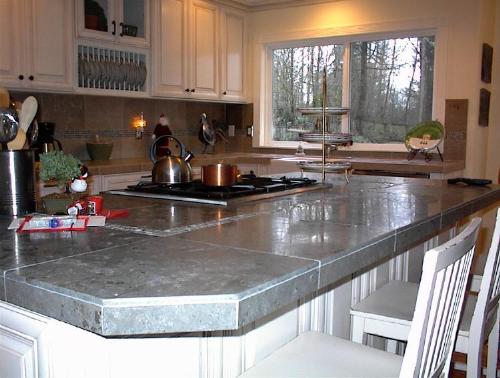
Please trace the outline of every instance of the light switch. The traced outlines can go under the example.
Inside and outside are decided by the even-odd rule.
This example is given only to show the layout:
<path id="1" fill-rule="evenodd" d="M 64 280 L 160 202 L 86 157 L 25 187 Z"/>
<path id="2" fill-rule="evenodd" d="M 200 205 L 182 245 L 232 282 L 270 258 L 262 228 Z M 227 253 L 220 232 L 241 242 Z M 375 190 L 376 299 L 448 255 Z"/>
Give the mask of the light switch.
<path id="1" fill-rule="evenodd" d="M 230 137 L 234 137 L 235 135 L 235 125 L 228 125 L 228 136 Z"/>

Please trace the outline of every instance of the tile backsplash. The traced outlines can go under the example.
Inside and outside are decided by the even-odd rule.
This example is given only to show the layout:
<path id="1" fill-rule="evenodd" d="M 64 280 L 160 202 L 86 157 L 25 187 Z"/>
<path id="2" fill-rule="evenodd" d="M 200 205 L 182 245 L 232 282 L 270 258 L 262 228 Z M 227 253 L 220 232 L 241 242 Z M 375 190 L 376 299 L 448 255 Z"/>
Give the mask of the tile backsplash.
<path id="1" fill-rule="evenodd" d="M 11 96 L 16 100 L 22 101 L 29 95 L 35 96 L 39 102 L 38 120 L 44 122 L 54 122 L 56 126 L 55 137 L 62 142 L 64 151 L 70 153 L 83 160 L 89 159 L 86 149 L 86 142 L 91 140 L 96 136 L 114 143 L 111 159 L 128 158 L 147 158 L 153 130 L 161 113 L 168 116 L 173 135 L 177 137 L 190 149 L 196 153 L 202 151 L 204 146 L 198 139 L 200 113 L 206 113 L 211 121 L 215 121 L 225 130 L 226 121 L 236 126 L 236 135 L 227 143 L 221 140 L 215 145 L 215 152 L 238 151 L 245 132 L 245 117 L 251 116 L 251 105 L 213 103 L 177 100 L 130 98 L 68 94 L 38 93 L 11 92 Z M 132 124 L 134 117 L 138 117 L 142 112 L 147 123 L 143 138 L 139 140 L 135 138 L 135 130 Z"/>

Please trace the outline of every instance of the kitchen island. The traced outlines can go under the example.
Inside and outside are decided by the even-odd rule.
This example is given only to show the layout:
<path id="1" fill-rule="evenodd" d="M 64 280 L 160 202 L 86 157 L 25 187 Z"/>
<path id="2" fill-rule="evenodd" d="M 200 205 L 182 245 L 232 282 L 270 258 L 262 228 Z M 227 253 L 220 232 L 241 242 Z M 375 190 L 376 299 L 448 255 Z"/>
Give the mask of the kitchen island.
<path id="1" fill-rule="evenodd" d="M 235 376 L 304 330 L 314 329 L 346 337 L 349 333 L 349 305 L 386 279 L 409 279 L 411 265 L 421 261 L 421 253 L 404 254 L 411 248 L 432 248 L 436 236 L 477 211 L 500 204 L 500 187 L 466 187 L 433 180 L 356 176 L 347 185 L 342 177 L 330 176 L 328 186 L 304 193 L 223 207 L 105 195 L 105 208 L 129 209 L 129 217 L 110 220 L 105 227 L 72 234 L 19 234 L 5 230 L 10 220 L 0 219 L 2 245 L 0 254 L 1 288 L 0 326 L 5 336 L 3 348 L 17 352 L 1 352 L 0 356 L 11 356 L 11 363 L 23 363 L 43 376 L 123 377 L 128 376 Z M 360 274 L 375 271 L 363 281 Z"/>

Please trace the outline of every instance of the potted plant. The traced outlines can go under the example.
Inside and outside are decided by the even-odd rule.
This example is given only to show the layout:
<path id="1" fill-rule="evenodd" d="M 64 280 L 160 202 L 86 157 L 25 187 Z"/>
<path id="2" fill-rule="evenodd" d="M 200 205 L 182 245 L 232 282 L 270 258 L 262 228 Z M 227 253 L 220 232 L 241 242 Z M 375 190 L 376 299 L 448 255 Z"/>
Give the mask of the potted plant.
<path id="1" fill-rule="evenodd" d="M 59 188 L 64 192 L 60 193 L 53 193 L 46 196 L 42 197 L 42 205 L 45 211 L 52 214 L 65 213 L 68 205 L 75 200 L 74 196 L 70 191 L 70 187 L 71 181 L 81 175 L 82 162 L 70 154 L 66 154 L 61 151 L 51 151 L 40 155 L 40 177 L 42 181 L 47 182 L 56 183 Z"/>

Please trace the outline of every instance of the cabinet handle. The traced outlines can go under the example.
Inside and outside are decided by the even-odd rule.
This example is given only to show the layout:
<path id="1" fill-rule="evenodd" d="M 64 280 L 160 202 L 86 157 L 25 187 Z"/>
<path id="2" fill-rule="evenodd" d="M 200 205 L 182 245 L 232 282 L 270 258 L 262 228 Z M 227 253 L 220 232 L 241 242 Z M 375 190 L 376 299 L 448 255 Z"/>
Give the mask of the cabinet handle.
<path id="1" fill-rule="evenodd" d="M 188 88 L 184 90 L 186 91 L 184 92 L 190 92 L 190 89 Z"/>
<path id="2" fill-rule="evenodd" d="M 34 76 L 32 75 L 31 75 L 27 78 L 31 81 L 35 80 L 34 79 Z"/>
<path id="3" fill-rule="evenodd" d="M 121 27 L 121 31 L 119 35 L 121 36 L 119 37 L 123 37 L 124 33 L 123 35 L 123 25 L 124 25 L 121 21 L 119 25 Z"/>
<path id="4" fill-rule="evenodd" d="M 19 75 L 18 78 L 20 80 L 24 80 L 24 75 Z"/>
<path id="5" fill-rule="evenodd" d="M 227 92 L 225 91 L 224 90 L 223 95 L 227 95 Z"/>
<path id="6" fill-rule="evenodd" d="M 195 90 L 196 89 L 191 89 L 191 93 L 192 91 L 194 94 Z"/>
<path id="7" fill-rule="evenodd" d="M 116 35 L 116 22 L 114 19 L 112 22 L 113 28 L 112 35 Z"/>

